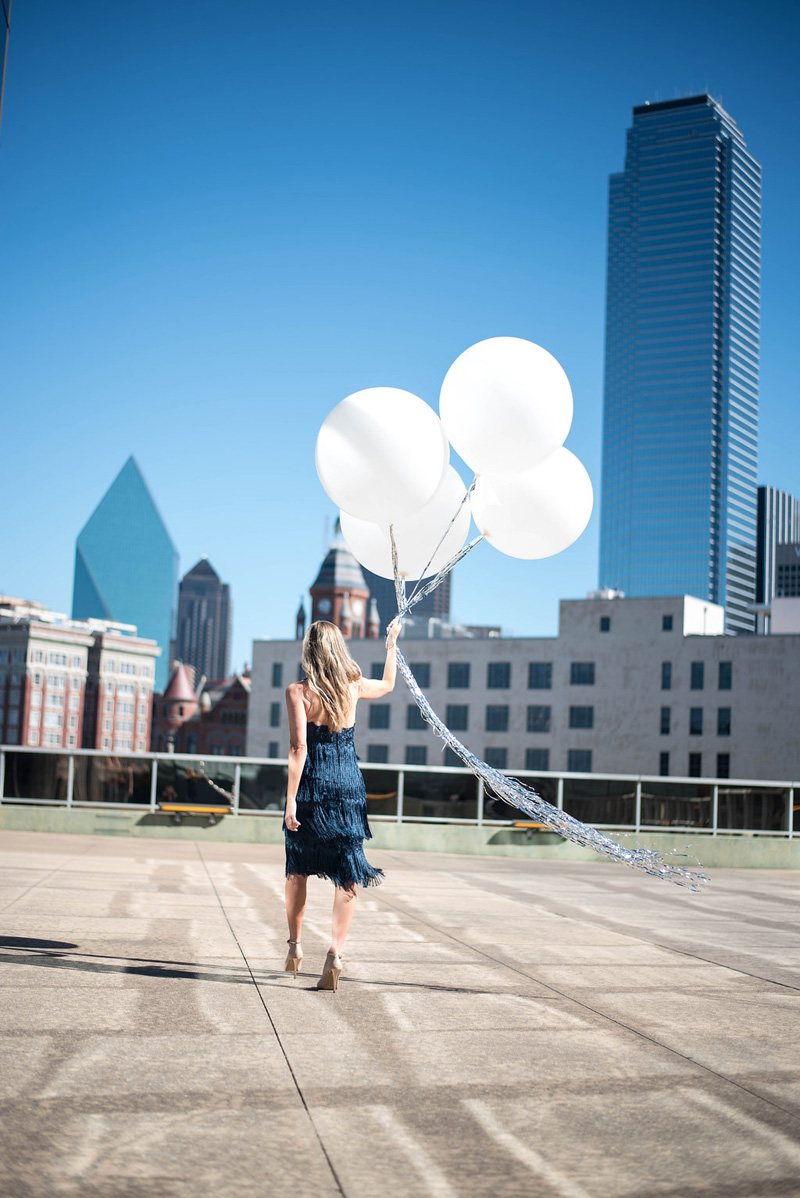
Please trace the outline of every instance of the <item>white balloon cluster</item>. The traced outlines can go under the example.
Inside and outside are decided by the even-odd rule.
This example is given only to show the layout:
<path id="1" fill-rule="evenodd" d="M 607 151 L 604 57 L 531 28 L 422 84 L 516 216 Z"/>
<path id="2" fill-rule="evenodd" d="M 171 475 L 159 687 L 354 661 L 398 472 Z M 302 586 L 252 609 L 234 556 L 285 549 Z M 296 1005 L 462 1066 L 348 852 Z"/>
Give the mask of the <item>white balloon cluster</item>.
<path id="1" fill-rule="evenodd" d="M 341 401 L 323 422 L 316 444 L 316 467 L 325 492 L 340 507 L 342 533 L 352 553 L 363 565 L 380 576 L 394 578 L 390 526 L 395 539 L 399 576 L 413 579 L 436 574 L 459 552 L 469 535 L 470 509 L 481 536 L 502 553 L 529 560 L 557 554 L 574 542 L 587 526 L 594 498 L 589 477 L 581 462 L 562 446 L 572 421 L 573 403 L 569 381 L 558 361 L 544 349 L 521 338 L 499 337 L 479 342 L 460 355 L 447 372 L 440 394 L 440 419 L 420 397 L 395 388 L 374 388 L 358 392 Z M 467 489 L 449 461 L 450 443 L 476 474 L 466 505 Z"/>

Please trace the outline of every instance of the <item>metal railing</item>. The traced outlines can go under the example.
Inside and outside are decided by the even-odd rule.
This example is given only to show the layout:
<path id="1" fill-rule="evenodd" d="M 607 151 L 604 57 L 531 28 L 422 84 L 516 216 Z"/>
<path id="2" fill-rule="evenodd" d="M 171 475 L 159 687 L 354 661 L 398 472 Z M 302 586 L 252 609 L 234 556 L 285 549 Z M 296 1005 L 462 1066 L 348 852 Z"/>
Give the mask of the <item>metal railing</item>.
<path id="1" fill-rule="evenodd" d="M 124 808 L 156 814 L 163 803 L 228 806 L 230 814 L 281 818 L 287 778 L 287 759 L 231 757 L 157 753 L 114 755 L 104 751 L 31 748 L 0 745 L 0 803 L 97 808 Z M 522 771 L 505 771 L 532 786 L 543 798 L 587 824 L 633 832 L 683 830 L 712 835 L 720 833 L 792 838 L 800 829 L 800 809 L 795 809 L 796 782 L 790 781 Z M 527 822 L 524 814 L 495 797 L 467 768 L 362 763 L 371 820 L 404 823 L 443 823 L 504 827 Z"/>

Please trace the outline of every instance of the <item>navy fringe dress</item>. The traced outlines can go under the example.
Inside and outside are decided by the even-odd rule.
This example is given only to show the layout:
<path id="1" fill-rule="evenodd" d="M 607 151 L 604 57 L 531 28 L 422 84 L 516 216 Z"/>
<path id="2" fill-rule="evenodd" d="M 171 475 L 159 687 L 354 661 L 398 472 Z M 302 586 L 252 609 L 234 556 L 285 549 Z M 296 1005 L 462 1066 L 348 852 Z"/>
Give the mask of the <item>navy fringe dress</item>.
<path id="1" fill-rule="evenodd" d="M 364 886 L 380 884 L 384 872 L 369 865 L 363 853 L 363 839 L 372 839 L 367 817 L 366 790 L 355 751 L 353 726 L 334 733 L 326 726 L 308 722 L 307 728 L 307 756 L 297 793 L 297 818 L 301 827 L 293 833 L 284 827 L 286 851 L 286 875 L 314 875 L 329 879 L 337 886 L 347 889 L 357 883 Z"/>

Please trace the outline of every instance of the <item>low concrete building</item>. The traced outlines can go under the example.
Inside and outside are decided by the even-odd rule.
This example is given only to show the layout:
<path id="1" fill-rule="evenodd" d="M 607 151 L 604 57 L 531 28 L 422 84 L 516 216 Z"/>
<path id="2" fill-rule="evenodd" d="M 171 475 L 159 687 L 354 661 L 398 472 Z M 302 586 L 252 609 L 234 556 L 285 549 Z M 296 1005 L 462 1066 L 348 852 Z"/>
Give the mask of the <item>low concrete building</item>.
<path id="1" fill-rule="evenodd" d="M 401 640 L 400 647 L 435 711 L 471 750 L 500 769 L 789 779 L 800 776 L 800 635 L 724 636 L 722 607 L 692 597 L 632 598 L 615 596 L 561 601 L 558 636 L 543 638 Z M 360 706 L 356 734 L 359 753 L 364 761 L 431 765 L 456 764 L 424 723 L 401 677 L 392 696 Z M 289 747 L 284 688 L 301 675 L 299 641 L 255 641 L 246 753 L 251 756 L 284 757 Z M 381 676 L 384 661 L 381 641 L 352 640 L 349 648 L 367 676 Z"/>

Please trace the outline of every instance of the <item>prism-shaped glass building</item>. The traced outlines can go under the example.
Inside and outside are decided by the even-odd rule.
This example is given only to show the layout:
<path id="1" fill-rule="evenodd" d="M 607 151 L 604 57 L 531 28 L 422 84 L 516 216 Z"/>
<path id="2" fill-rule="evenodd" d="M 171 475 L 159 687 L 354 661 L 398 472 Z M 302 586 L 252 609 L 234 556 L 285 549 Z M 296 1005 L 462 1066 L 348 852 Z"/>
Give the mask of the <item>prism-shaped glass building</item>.
<path id="1" fill-rule="evenodd" d="M 602 489 L 599 583 L 635 597 L 690 594 L 725 606 L 727 631 L 752 631 L 755 586 L 760 280 L 761 174 L 734 121 L 709 95 L 636 106 L 628 133 L 624 172 L 610 177 Z"/>
<path id="2" fill-rule="evenodd" d="M 131 455 L 77 537 L 73 592 L 72 615 L 74 619 L 107 619 L 136 625 L 139 636 L 156 640 L 162 651 L 156 662 L 155 677 L 157 690 L 163 690 L 167 680 L 171 639 L 173 635 L 178 571 L 178 554 L 136 461 Z"/>

